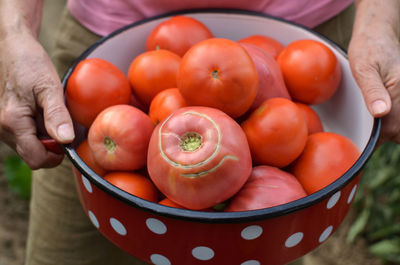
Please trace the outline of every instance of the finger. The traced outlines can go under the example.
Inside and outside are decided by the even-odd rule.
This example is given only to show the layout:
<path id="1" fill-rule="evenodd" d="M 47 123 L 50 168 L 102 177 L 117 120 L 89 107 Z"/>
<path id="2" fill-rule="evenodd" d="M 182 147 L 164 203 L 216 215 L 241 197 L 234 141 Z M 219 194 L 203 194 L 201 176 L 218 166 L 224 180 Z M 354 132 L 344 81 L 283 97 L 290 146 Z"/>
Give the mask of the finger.
<path id="1" fill-rule="evenodd" d="M 56 79 L 46 83 L 46 85 L 37 89 L 36 91 L 36 98 L 39 105 L 43 110 L 44 121 L 46 130 L 51 137 L 60 143 L 70 143 L 75 137 L 71 118 L 67 109 L 64 102 L 63 92 L 60 80 Z"/>
<path id="2" fill-rule="evenodd" d="M 64 158 L 64 154 L 56 154 L 47 150 L 43 144 L 39 141 L 35 135 L 22 135 L 16 138 L 16 151 L 21 158 L 26 162 L 29 167 L 33 170 L 41 168 L 47 168 L 54 167 L 60 164 Z"/>
<path id="3" fill-rule="evenodd" d="M 10 114 L 10 112 L 2 112 L 2 123 L 1 132 L 2 138 L 9 146 L 15 150 L 18 154 L 27 164 L 32 169 L 36 169 L 46 167 L 52 167 L 58 165 L 63 160 L 63 154 L 55 154 L 46 150 L 45 146 L 42 144 L 36 136 L 35 121 L 28 115 L 24 115 L 23 108 L 20 113 L 23 115 Z"/>
<path id="4" fill-rule="evenodd" d="M 389 113 L 392 106 L 391 99 L 388 91 L 384 85 L 383 81 L 377 70 L 372 67 L 362 66 L 353 66 L 352 70 L 356 81 L 360 87 L 363 94 L 364 99 L 368 109 L 374 117 L 381 117 Z"/>

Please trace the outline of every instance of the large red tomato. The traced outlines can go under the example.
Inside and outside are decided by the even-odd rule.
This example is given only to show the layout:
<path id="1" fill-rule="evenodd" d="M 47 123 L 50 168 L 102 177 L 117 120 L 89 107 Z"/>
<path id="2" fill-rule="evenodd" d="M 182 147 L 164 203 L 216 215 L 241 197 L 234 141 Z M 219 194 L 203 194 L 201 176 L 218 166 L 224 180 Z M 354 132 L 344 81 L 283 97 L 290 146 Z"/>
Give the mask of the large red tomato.
<path id="1" fill-rule="evenodd" d="M 306 193 L 296 177 L 289 173 L 278 168 L 269 166 L 258 166 L 253 168 L 251 176 L 239 192 L 233 196 L 225 211 L 244 211 L 260 209 L 271 207 L 287 203 L 307 196 Z"/>
<path id="2" fill-rule="evenodd" d="M 299 102 L 295 102 L 295 103 L 300 109 L 304 115 L 306 119 L 308 130 L 308 134 L 311 134 L 324 131 L 322 122 L 317 112 L 308 105 Z"/>
<path id="3" fill-rule="evenodd" d="M 129 68 L 128 73 L 129 82 L 131 83 L 133 91 L 140 101 L 147 106 L 149 106 L 151 101 L 156 94 L 161 91 L 168 88 L 176 87 L 178 85 L 176 81 L 178 68 L 181 60 L 179 56 L 174 53 L 167 50 L 156 50 L 142 53 L 133 60 Z"/>
<path id="4" fill-rule="evenodd" d="M 89 58 L 79 62 L 70 76 L 67 83 L 65 95 L 68 108 L 73 119 L 87 128 L 89 128 L 91 124 L 98 114 L 107 107 L 119 104 L 129 104 L 131 97 L 131 88 L 128 79 L 120 69 L 113 64 L 103 59 L 97 58 Z"/>
<path id="5" fill-rule="evenodd" d="M 187 105 L 186 104 L 182 96 L 177 88 L 170 88 L 164 90 L 160 92 L 155 96 L 151 102 L 149 110 L 149 115 L 153 122 L 157 124 L 161 121 L 167 117 L 174 111 Z"/>
<path id="6" fill-rule="evenodd" d="M 103 110 L 97 117 L 90 128 L 88 134 L 88 142 L 94 158 L 97 163 L 107 170 L 117 170 L 121 171 L 130 170 L 135 170 L 143 167 L 146 163 L 147 150 L 149 141 L 154 125 L 149 116 L 135 107 L 128 105 L 116 105 Z"/>
<path id="7" fill-rule="evenodd" d="M 165 198 L 158 202 L 159 204 L 175 208 L 186 209 L 186 208 L 180 205 L 179 205 L 176 203 L 167 198 Z"/>
<path id="8" fill-rule="evenodd" d="M 76 151 L 79 156 L 89 168 L 93 170 L 94 172 L 100 176 L 104 176 L 106 174 L 106 170 L 99 165 L 94 159 L 93 155 L 90 149 L 87 138 L 85 140 L 80 143 L 76 150 Z"/>
<path id="9" fill-rule="evenodd" d="M 209 208 L 228 199 L 240 189 L 250 175 L 252 167 L 251 155 L 245 135 L 238 124 L 225 113 L 217 109 L 207 107 L 193 106 L 179 109 L 162 122 L 157 125 L 150 140 L 147 165 L 150 177 L 161 192 L 174 202 L 187 208 L 197 210 Z"/>
<path id="10" fill-rule="evenodd" d="M 267 100 L 257 109 L 242 123 L 242 127 L 247 137 L 254 162 L 257 164 L 275 166 L 280 168 L 288 165 L 294 161 L 302 152 L 306 143 L 307 137 L 307 126 L 305 118 L 300 109 L 296 106 L 294 102 L 284 98 L 272 98 Z"/>
<path id="11" fill-rule="evenodd" d="M 334 53 L 327 46 L 320 42 L 308 39 L 294 41 L 289 44 L 280 54 L 277 59 L 282 71 L 286 85 L 293 100 L 308 104 L 319 104 L 328 100 L 336 91 L 341 80 L 341 67 Z"/>
<path id="12" fill-rule="evenodd" d="M 252 111 L 258 107 L 267 99 L 275 97 L 281 97 L 291 99 L 290 95 L 285 85 L 280 67 L 276 60 L 263 50 L 255 45 L 244 43 L 240 44 L 244 47 L 253 60 L 255 64 L 257 70 L 259 83 L 258 87 L 258 91 L 256 97 L 253 102 L 249 110 Z"/>
<path id="13" fill-rule="evenodd" d="M 277 58 L 280 53 L 284 48 L 283 44 L 282 44 L 278 41 L 275 39 L 268 36 L 262 35 L 252 35 L 250 36 L 239 40 L 240 43 L 246 43 L 251 44 L 257 46 L 262 49 L 275 59 Z"/>
<path id="14" fill-rule="evenodd" d="M 231 40 L 220 38 L 212 38 L 201 42 L 195 45 L 187 52 L 183 58 L 179 68 L 177 80 L 179 89 L 183 97 L 188 105 L 192 105 L 205 106 L 217 108 L 225 112 L 233 118 L 239 117 L 248 110 L 256 96 L 258 87 L 258 77 L 256 68 L 251 58 L 242 46 L 238 43 Z"/>
<path id="15" fill-rule="evenodd" d="M 132 172 L 110 172 L 104 176 L 104 179 L 124 191 L 141 198 L 149 201 L 156 202 L 158 201 L 158 191 L 150 179 L 138 173 Z"/>
<path id="16" fill-rule="evenodd" d="M 336 133 L 328 132 L 321 132 L 312 134 L 308 138 L 307 143 L 303 152 L 297 160 L 290 166 L 290 170 L 298 179 L 308 194 L 311 194 L 323 188 L 332 183 L 344 174 L 356 161 L 359 157 L 360 153 L 356 145 L 348 138 Z"/>
<path id="17" fill-rule="evenodd" d="M 154 28 L 148 37 L 146 43 L 146 50 L 166 49 L 179 55 L 179 56 L 183 56 L 190 47 L 203 40 L 214 37 L 209 28 L 196 19 L 186 16 L 180 16 L 175 16 L 167 20 L 162 22 Z"/>

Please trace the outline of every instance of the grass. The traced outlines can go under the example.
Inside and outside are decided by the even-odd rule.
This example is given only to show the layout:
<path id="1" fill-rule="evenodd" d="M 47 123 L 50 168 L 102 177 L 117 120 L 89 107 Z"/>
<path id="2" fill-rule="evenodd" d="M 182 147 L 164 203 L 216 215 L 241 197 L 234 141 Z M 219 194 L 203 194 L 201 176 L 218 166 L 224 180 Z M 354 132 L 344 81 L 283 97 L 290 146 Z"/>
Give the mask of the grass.
<path id="1" fill-rule="evenodd" d="M 381 258 L 384 264 L 400 264 L 400 145 L 392 143 L 386 143 L 377 149 L 366 165 L 360 183 L 360 188 L 356 196 L 354 203 L 354 207 L 358 213 L 358 217 L 353 224 L 348 235 L 348 241 L 352 242 L 358 237 L 364 237 L 367 241 L 369 246 L 369 250 L 372 254 Z"/>
<path id="2" fill-rule="evenodd" d="M 10 189 L 13 193 L 22 198 L 29 200 L 31 195 L 31 191 L 32 171 L 24 161 L 17 155 L 11 155 L 7 156 L 4 162 L 4 170 L 7 182 Z"/>

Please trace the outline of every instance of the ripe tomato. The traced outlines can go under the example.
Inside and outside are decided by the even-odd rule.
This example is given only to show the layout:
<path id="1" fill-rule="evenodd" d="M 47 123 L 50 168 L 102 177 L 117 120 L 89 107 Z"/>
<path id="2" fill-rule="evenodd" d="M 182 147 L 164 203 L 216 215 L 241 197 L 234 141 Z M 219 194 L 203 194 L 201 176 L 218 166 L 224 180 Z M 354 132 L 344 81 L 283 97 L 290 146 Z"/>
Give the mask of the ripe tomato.
<path id="1" fill-rule="evenodd" d="M 306 39 L 294 41 L 287 46 L 280 54 L 277 59 L 282 71 L 286 85 L 293 100 L 308 104 L 319 104 L 328 100 L 336 91 L 341 80 L 341 67 L 334 53 L 327 46 L 320 42 L 313 40 Z"/>
<path id="2" fill-rule="evenodd" d="M 128 71 L 128 77 L 133 89 L 134 93 L 142 103 L 148 106 L 155 95 L 162 90 L 177 86 L 176 80 L 178 68 L 181 60 L 181 57 L 172 52 L 165 50 L 156 50 L 142 53 L 133 60 Z"/>
<path id="3" fill-rule="evenodd" d="M 187 209 L 186 208 L 174 202 L 167 198 L 162 199 L 164 200 L 159 201 L 159 204 L 171 207 L 183 209 Z"/>
<path id="4" fill-rule="evenodd" d="M 280 67 L 276 60 L 274 59 L 262 49 L 252 44 L 243 43 L 241 44 L 252 58 L 257 70 L 259 83 L 257 95 L 248 111 L 250 112 L 257 108 L 267 99 L 275 97 L 281 97 L 286 98 L 291 100 L 290 95 L 285 85 Z"/>
<path id="5" fill-rule="evenodd" d="M 131 105 L 147 113 L 149 108 L 150 107 L 146 105 L 141 102 L 134 93 L 132 93 L 131 98 L 129 105 Z"/>
<path id="6" fill-rule="evenodd" d="M 151 102 L 149 111 L 149 115 L 153 122 L 157 124 L 161 121 L 167 117 L 174 111 L 187 105 L 186 104 L 182 96 L 177 88 L 170 88 L 164 90 L 160 92 L 155 96 Z"/>
<path id="7" fill-rule="evenodd" d="M 146 40 L 146 50 L 166 49 L 179 55 L 179 56 L 183 56 L 190 47 L 203 40 L 214 37 L 209 29 L 201 22 L 193 18 L 180 15 L 182 16 L 175 16 L 161 23 L 154 28 Z"/>
<path id="8" fill-rule="evenodd" d="M 256 68 L 251 58 L 242 46 L 238 43 L 231 40 L 220 38 L 212 38 L 201 42 L 195 45 L 187 52 L 183 58 L 179 68 L 177 80 L 179 89 L 183 97 L 188 105 L 192 105 L 205 106 L 217 108 L 225 112 L 233 118 L 239 117 L 247 111 L 251 105 L 256 95 L 258 87 L 258 77 Z"/>
<path id="9" fill-rule="evenodd" d="M 147 149 L 149 141 L 154 125 L 149 116 L 140 110 L 130 105 L 116 105 L 103 110 L 97 117 L 90 128 L 88 134 L 88 142 L 94 158 L 97 163 L 107 170 L 117 170 L 121 171 L 128 170 L 135 170 L 143 167 L 146 163 Z"/>
<path id="10" fill-rule="evenodd" d="M 311 194 L 325 187 L 333 182 L 343 175 L 356 161 L 359 157 L 360 153 L 356 145 L 348 138 L 336 133 L 328 132 L 320 132 L 308 136 L 307 143 L 303 152 L 297 160 L 291 165 L 289 170 L 296 176 L 308 194 Z"/>
<path id="11" fill-rule="evenodd" d="M 158 201 L 158 191 L 154 185 L 151 180 L 140 174 L 133 172 L 110 172 L 104 176 L 104 179 L 124 191 L 141 198 L 149 201 L 156 202 Z"/>
<path id="12" fill-rule="evenodd" d="M 295 176 L 278 168 L 269 166 L 258 166 L 253 168 L 251 176 L 238 193 L 234 195 L 225 211 L 244 211 L 260 209 L 271 207 L 291 202 L 304 197 L 307 195 L 303 188 Z"/>
<path id="13" fill-rule="evenodd" d="M 158 203 L 160 204 L 171 207 L 183 209 L 188 209 L 178 204 L 167 198 L 165 198 Z M 201 210 L 201 211 L 214 212 L 216 211 L 212 208 L 209 208 L 205 209 Z"/>
<path id="14" fill-rule="evenodd" d="M 307 126 L 305 118 L 300 109 L 296 106 L 294 102 L 284 98 L 272 98 L 267 100 L 257 109 L 242 123 L 242 127 L 247 137 L 254 162 L 258 164 L 274 166 L 279 168 L 287 166 L 297 158 L 303 150 L 307 139 Z"/>
<path id="15" fill-rule="evenodd" d="M 84 161 L 86 165 L 90 168 L 97 174 L 100 176 L 103 176 L 108 172 L 103 168 L 95 161 L 89 146 L 88 141 L 89 140 L 85 139 L 79 145 L 76 150 L 76 151 L 80 158 Z"/>
<path id="16" fill-rule="evenodd" d="M 228 199 L 240 189 L 250 175 L 252 166 L 251 156 L 246 137 L 238 124 L 226 114 L 218 109 L 198 106 L 180 108 L 162 122 L 157 125 L 150 140 L 147 165 L 150 177 L 161 192 L 174 202 L 189 209 L 198 210 L 209 208 Z"/>
<path id="17" fill-rule="evenodd" d="M 98 114 L 107 107 L 119 104 L 129 104 L 131 97 L 131 88 L 128 80 L 122 71 L 117 67 L 108 61 L 98 58 L 89 58 L 79 62 L 69 78 L 66 87 L 65 97 L 69 111 L 73 119 L 87 128 L 89 128 L 91 124 Z"/>
<path id="18" fill-rule="evenodd" d="M 302 103 L 296 102 L 295 103 L 300 109 L 304 115 L 306 119 L 308 130 L 308 134 L 312 134 L 318 132 L 322 132 L 323 130 L 323 126 L 320 118 L 317 112 L 314 110 L 308 105 Z"/>
<path id="19" fill-rule="evenodd" d="M 284 47 L 280 42 L 273 38 L 263 35 L 252 35 L 250 36 L 239 40 L 240 43 L 246 43 L 251 44 L 257 46 L 262 49 L 275 59 L 277 58 L 280 53 L 284 48 Z"/>

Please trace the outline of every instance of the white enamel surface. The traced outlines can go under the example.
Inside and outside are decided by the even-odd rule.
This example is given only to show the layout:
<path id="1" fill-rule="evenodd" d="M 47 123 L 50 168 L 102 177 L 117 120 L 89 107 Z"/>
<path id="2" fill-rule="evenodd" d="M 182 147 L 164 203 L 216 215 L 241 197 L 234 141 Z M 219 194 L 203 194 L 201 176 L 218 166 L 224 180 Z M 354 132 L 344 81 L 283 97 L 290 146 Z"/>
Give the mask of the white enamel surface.
<path id="1" fill-rule="evenodd" d="M 365 147 L 371 134 L 373 123 L 373 119 L 366 107 L 361 93 L 351 74 L 349 65 L 346 57 L 333 46 L 323 40 L 318 36 L 302 28 L 276 20 L 264 17 L 241 14 L 194 13 L 189 15 L 201 21 L 209 27 L 216 37 L 222 37 L 237 40 L 250 35 L 257 34 L 265 34 L 278 40 L 285 45 L 295 40 L 308 38 L 318 40 L 329 46 L 333 51 L 337 57 L 341 65 L 343 74 L 340 88 L 334 96 L 327 102 L 317 106 L 313 106 L 320 116 L 324 126 L 325 131 L 329 131 L 339 133 L 353 140 L 361 152 Z M 133 58 L 144 51 L 145 41 L 151 30 L 165 18 L 163 18 L 131 28 L 104 42 L 93 51 L 89 57 L 99 57 L 108 60 L 116 65 L 126 73 Z"/>

